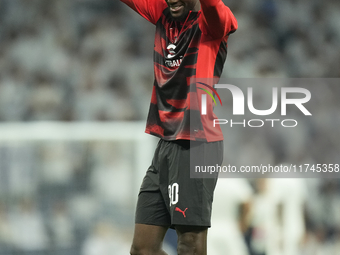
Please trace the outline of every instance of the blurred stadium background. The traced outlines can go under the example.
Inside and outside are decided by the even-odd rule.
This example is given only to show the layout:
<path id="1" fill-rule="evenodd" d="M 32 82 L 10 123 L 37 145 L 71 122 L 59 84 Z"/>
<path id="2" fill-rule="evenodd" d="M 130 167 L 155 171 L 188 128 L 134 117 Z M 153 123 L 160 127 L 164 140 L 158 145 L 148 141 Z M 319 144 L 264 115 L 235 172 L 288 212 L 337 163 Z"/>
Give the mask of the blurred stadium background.
<path id="1" fill-rule="evenodd" d="M 116 0 L 0 0 L 0 255 L 29 254 L 92 255 L 127 254 L 130 246 L 136 197 L 140 182 L 153 153 L 154 139 L 143 133 L 151 92 L 153 77 L 152 56 L 154 27 Z M 336 78 L 340 76 L 340 2 L 335 0 L 232 0 L 224 2 L 232 9 L 239 22 L 239 31 L 230 37 L 229 46 L 230 50 L 223 76 L 237 78 L 272 77 Z M 283 226 L 300 224 L 296 236 L 276 241 L 278 249 L 267 248 L 265 237 L 253 237 L 253 254 L 318 255 L 340 254 L 340 184 L 338 179 L 302 179 L 288 184 L 267 183 L 267 187 L 282 187 L 281 195 L 290 190 L 286 197 L 295 197 L 295 207 Z M 244 180 L 243 184 L 232 186 L 235 194 L 240 194 L 226 210 L 236 212 L 239 205 L 249 201 L 253 206 L 254 218 L 249 220 L 253 228 L 260 227 L 262 203 L 269 207 L 277 202 L 266 201 L 262 181 Z M 314 139 L 319 146 L 303 156 L 322 161 L 339 157 L 340 137 L 334 128 L 317 130 L 309 135 L 302 135 L 298 141 L 301 150 L 308 150 L 308 139 Z M 234 141 L 252 139 L 241 162 L 247 162 L 246 156 L 274 158 L 283 153 L 279 143 L 248 137 L 240 132 L 235 134 Z M 310 91 L 322 94 L 327 104 L 324 117 L 339 123 L 339 87 Z M 285 152 L 287 163 L 294 155 L 294 146 Z M 293 243 L 299 250 L 285 248 L 286 243 Z M 234 254 L 218 250 L 216 254 Z M 241 213 L 233 213 L 235 221 Z M 268 228 L 281 225 L 277 222 Z"/>

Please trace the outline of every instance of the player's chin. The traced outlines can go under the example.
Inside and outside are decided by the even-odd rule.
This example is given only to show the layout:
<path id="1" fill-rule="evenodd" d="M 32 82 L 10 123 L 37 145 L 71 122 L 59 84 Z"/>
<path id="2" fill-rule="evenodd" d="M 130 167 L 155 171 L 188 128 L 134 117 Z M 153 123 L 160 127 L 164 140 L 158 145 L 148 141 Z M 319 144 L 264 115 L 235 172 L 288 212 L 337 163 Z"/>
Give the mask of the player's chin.
<path id="1" fill-rule="evenodd" d="M 172 12 L 170 9 L 170 12 L 173 18 L 176 20 L 180 21 L 185 20 L 186 16 L 187 18 L 188 11 L 182 10 L 184 11 L 178 12 Z"/>

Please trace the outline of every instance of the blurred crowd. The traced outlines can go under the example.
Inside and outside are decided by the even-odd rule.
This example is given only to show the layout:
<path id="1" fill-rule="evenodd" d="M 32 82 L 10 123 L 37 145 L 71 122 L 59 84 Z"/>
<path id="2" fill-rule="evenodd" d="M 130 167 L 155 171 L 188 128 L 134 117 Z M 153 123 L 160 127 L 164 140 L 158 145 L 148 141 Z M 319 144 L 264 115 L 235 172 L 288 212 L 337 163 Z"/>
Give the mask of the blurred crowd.
<path id="1" fill-rule="evenodd" d="M 235 14 L 239 24 L 239 30 L 231 38 L 229 57 L 230 71 L 226 70 L 226 74 L 231 77 L 245 77 L 249 78 L 258 77 L 294 77 L 309 78 L 321 77 L 325 78 L 334 77 L 339 77 L 339 62 L 340 55 L 338 49 L 340 42 L 340 29 L 339 16 L 340 6 L 338 1 L 332 0 L 323 1 L 319 0 L 289 0 L 285 1 L 275 0 L 263 0 L 257 1 L 243 0 L 241 1 L 227 1 L 229 5 Z"/>
<path id="2" fill-rule="evenodd" d="M 0 122 L 55 121 L 118 121 L 145 120 L 149 105 L 153 80 L 153 62 L 152 58 L 154 27 L 117 0 L 0 0 Z M 130 187 L 122 184 L 128 183 L 131 177 L 131 146 L 120 144 L 77 144 L 60 142 L 49 144 L 0 144 L 0 254 L 73 254 L 90 255 L 122 254 L 129 249 L 129 231 L 123 232 L 133 217 L 133 210 L 129 208 L 131 200 Z M 228 57 L 222 78 L 293 78 L 336 78 L 340 76 L 340 2 L 336 0 L 231 0 L 225 2 L 235 14 L 239 24 L 238 32 L 230 36 Z M 239 129 L 231 131 L 226 140 L 226 157 L 236 165 L 253 163 L 262 160 L 274 164 L 290 161 L 322 163 L 339 163 L 340 142 L 337 128 L 340 123 L 338 111 L 340 89 L 333 85 L 322 87 L 313 85 L 310 89 L 316 100 L 312 108 L 316 123 L 304 122 L 293 132 L 283 134 L 278 130 L 274 131 L 262 130 L 261 137 Z M 308 191 L 298 190 L 299 215 L 303 215 L 302 238 L 303 249 L 299 249 L 299 255 L 337 254 L 340 240 L 340 189 L 338 180 L 309 179 L 300 184 Z M 249 186 L 240 200 L 251 199 L 255 207 L 263 195 L 252 180 L 236 187 Z M 256 248 L 259 254 L 272 255 L 264 250 L 263 240 L 257 240 Z M 286 142 L 285 135 L 292 137 L 293 143 Z"/>
<path id="3" fill-rule="evenodd" d="M 130 241 L 133 222 L 134 203 L 136 194 L 132 194 L 133 176 L 133 167 L 132 144 L 124 142 L 81 142 L 59 141 L 55 142 L 48 141 L 44 142 L 22 142 L 0 143 L 0 254 L 37 255 L 67 255 L 126 254 L 129 250 Z"/>
<path id="4" fill-rule="evenodd" d="M 143 86 L 139 79 L 144 76 L 149 86 L 152 75 L 152 66 L 145 73 L 143 69 L 147 65 L 143 59 L 137 64 L 138 52 L 138 47 L 143 48 L 131 34 L 137 26 L 125 21 L 129 19 L 118 1 L 40 1 L 2 0 L 0 11 L 0 38 L 0 67 L 0 100 L 1 106 L 0 121 L 37 121 L 41 120 L 82 121 L 129 120 L 139 119 L 144 116 L 148 106 L 146 102 L 149 98 L 149 88 Z"/>
<path id="5" fill-rule="evenodd" d="M 338 215 L 340 198 L 339 194 L 340 188 L 338 180 L 299 179 L 289 178 L 274 178 L 242 179 L 220 178 L 215 191 L 212 222 L 213 226 L 209 231 L 208 242 L 208 251 L 210 255 L 228 254 L 233 255 L 315 255 L 331 254 L 335 255 L 339 254 L 340 240 L 340 219 Z"/>

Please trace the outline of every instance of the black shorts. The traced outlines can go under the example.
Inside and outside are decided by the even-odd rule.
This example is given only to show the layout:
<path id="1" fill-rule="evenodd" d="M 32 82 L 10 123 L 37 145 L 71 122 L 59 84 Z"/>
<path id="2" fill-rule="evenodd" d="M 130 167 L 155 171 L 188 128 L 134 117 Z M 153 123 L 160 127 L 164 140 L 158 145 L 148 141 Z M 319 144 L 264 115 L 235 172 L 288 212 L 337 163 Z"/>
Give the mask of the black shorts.
<path id="1" fill-rule="evenodd" d="M 211 213 L 213 195 L 217 180 L 217 174 L 212 178 L 190 178 L 190 168 L 193 164 L 200 165 L 211 165 L 222 164 L 223 156 L 223 141 L 213 142 L 198 142 L 182 140 L 176 141 L 170 141 L 160 140 L 157 146 L 151 165 L 147 171 L 141 186 L 138 198 L 135 222 L 143 224 L 174 227 L 175 225 L 202 226 L 210 227 Z M 195 153 L 194 162 L 190 161 L 190 153 Z"/>

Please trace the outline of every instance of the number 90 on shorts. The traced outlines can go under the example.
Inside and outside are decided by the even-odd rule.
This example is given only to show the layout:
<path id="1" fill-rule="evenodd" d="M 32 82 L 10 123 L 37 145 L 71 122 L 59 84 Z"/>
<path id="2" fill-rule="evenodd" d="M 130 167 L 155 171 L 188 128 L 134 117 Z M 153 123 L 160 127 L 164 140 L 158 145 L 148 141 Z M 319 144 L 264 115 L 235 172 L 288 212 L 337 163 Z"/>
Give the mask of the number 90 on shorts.
<path id="1" fill-rule="evenodd" d="M 168 190 L 170 202 L 170 206 L 177 204 L 179 199 L 179 187 L 178 183 L 173 183 L 171 186 L 171 183 L 168 187 Z"/>

